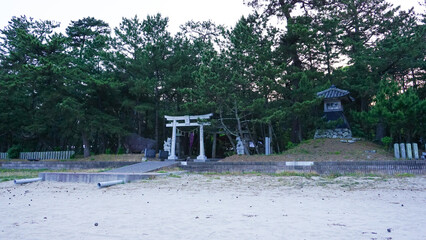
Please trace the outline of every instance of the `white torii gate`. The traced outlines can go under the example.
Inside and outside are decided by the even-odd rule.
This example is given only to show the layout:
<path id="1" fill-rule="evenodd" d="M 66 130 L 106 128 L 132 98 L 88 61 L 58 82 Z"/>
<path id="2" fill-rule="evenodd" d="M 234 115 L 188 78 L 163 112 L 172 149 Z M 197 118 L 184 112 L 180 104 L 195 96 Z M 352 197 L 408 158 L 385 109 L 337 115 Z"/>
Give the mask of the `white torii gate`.
<path id="1" fill-rule="evenodd" d="M 165 116 L 166 119 L 172 123 L 166 123 L 166 127 L 173 127 L 172 134 L 171 152 L 168 158 L 170 160 L 177 160 L 178 158 L 175 151 L 176 147 L 176 131 L 177 127 L 199 126 L 200 128 L 200 153 L 198 157 L 197 155 L 197 160 L 204 161 L 206 161 L 207 157 L 205 156 L 204 143 L 204 125 L 210 125 L 210 123 L 208 122 L 198 122 L 199 119 L 211 119 L 209 118 L 213 115 L 211 112 L 210 114 L 200 115 L 188 116 L 190 115 L 182 116 Z M 191 120 L 198 120 L 195 122 L 191 122 Z"/>

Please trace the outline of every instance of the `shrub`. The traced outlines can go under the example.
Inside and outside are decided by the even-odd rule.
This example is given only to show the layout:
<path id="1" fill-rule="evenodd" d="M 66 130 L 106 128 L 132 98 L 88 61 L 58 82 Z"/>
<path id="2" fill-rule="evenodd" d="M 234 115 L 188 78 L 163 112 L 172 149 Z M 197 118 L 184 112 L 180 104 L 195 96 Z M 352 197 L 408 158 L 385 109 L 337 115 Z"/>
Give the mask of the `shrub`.
<path id="1" fill-rule="evenodd" d="M 105 154 L 112 154 L 112 150 L 109 148 L 108 147 L 105 151 Z"/>
<path id="2" fill-rule="evenodd" d="M 381 139 L 381 141 L 387 150 L 389 150 L 392 142 L 392 138 L 390 137 L 386 137 L 388 136 L 384 137 Z"/>
<path id="3" fill-rule="evenodd" d="M 19 158 L 20 152 L 22 151 L 22 147 L 19 145 L 14 145 L 10 148 L 9 148 L 7 152 L 8 152 L 8 157 L 12 159 L 16 159 Z"/>
<path id="4" fill-rule="evenodd" d="M 117 154 L 124 154 L 125 152 L 124 148 L 120 147 L 121 148 L 118 148 Z"/>
<path id="5" fill-rule="evenodd" d="M 294 143 L 290 141 L 289 141 L 286 146 L 286 149 L 289 150 L 297 146 L 298 145 Z"/>

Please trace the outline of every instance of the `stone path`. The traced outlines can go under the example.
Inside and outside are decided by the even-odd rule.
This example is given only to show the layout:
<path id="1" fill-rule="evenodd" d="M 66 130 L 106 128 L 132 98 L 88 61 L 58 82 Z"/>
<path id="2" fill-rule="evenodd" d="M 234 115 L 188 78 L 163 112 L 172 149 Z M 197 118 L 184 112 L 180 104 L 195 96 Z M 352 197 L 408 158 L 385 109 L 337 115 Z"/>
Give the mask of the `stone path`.
<path id="1" fill-rule="evenodd" d="M 108 171 L 106 172 L 111 173 L 144 173 L 149 172 L 166 167 L 171 167 L 175 164 L 177 167 L 178 162 L 172 161 L 145 161 L 147 162 L 143 162 L 118 168 Z"/>

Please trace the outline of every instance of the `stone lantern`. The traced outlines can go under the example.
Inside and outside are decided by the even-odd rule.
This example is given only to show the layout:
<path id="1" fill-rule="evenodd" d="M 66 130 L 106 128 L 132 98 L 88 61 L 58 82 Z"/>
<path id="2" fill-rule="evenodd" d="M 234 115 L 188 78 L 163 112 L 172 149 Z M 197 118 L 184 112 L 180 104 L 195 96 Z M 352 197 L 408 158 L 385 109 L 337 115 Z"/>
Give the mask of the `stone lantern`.
<path id="1" fill-rule="evenodd" d="M 341 124 L 337 125 L 335 129 L 318 130 L 315 134 L 315 138 L 351 138 L 352 134 L 350 130 L 350 126 L 343 112 L 343 106 L 342 102 L 351 102 L 355 99 L 351 97 L 349 91 L 340 89 L 333 85 L 331 87 L 323 91 L 317 93 L 317 97 L 323 98 L 324 102 L 324 116 L 327 121 L 336 121 L 340 119 L 343 120 Z"/>

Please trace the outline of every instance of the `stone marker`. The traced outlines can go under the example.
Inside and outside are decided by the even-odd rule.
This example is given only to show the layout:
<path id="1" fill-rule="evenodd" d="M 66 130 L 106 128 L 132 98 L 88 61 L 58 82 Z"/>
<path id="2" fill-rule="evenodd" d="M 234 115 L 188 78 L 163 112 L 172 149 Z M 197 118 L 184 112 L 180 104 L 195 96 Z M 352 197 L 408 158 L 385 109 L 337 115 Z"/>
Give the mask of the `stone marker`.
<path id="1" fill-rule="evenodd" d="M 160 150 L 159 153 L 159 158 L 162 160 L 164 160 L 168 158 L 169 154 L 169 152 L 168 151 L 164 151 Z"/>
<path id="2" fill-rule="evenodd" d="M 167 138 L 167 139 L 168 140 L 164 141 L 163 150 L 169 152 L 170 152 L 171 148 L 171 138 Z"/>
<path id="3" fill-rule="evenodd" d="M 156 151 L 153 149 L 146 149 L 145 152 L 145 157 L 148 158 L 155 158 L 156 156 Z"/>
<path id="4" fill-rule="evenodd" d="M 412 155 L 412 151 L 411 144 L 410 143 L 406 143 L 407 157 L 408 159 L 412 159 L 413 158 Z"/>
<path id="5" fill-rule="evenodd" d="M 396 143 L 394 145 L 394 154 L 395 158 L 399 159 L 400 157 L 399 145 L 400 144 Z"/>
<path id="6" fill-rule="evenodd" d="M 270 155 L 270 139 L 269 137 L 265 137 L 265 155 Z"/>
<path id="7" fill-rule="evenodd" d="M 412 143 L 413 153 L 414 151 L 414 157 L 415 159 L 419 159 L 419 157 L 418 144 L 416 143 Z"/>
<path id="8" fill-rule="evenodd" d="M 400 143 L 400 148 L 401 158 L 406 159 L 406 157 L 405 144 L 404 143 Z"/>
<path id="9" fill-rule="evenodd" d="M 236 138 L 237 142 L 237 147 L 236 145 L 237 150 L 237 154 L 240 155 L 244 155 L 244 148 L 243 143 L 240 138 L 241 137 L 238 137 Z"/>

